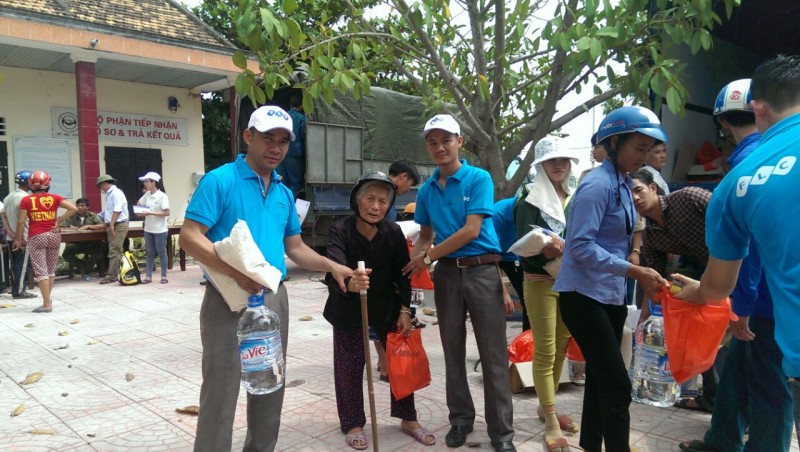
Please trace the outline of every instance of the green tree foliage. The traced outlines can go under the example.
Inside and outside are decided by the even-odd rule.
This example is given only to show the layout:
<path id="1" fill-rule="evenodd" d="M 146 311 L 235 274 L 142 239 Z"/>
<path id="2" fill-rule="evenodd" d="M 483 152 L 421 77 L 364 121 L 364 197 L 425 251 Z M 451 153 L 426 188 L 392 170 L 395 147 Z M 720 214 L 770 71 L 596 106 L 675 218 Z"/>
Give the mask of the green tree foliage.
<path id="1" fill-rule="evenodd" d="M 617 97 L 631 97 L 644 104 L 650 92 L 655 94 L 657 110 L 664 100 L 671 111 L 680 113 L 689 95 L 678 77 L 683 67 L 670 50 L 676 45 L 688 46 L 692 52 L 712 47 L 711 28 L 740 4 L 740 0 L 550 0 L 550 7 L 545 0 L 461 0 L 452 4 L 447 0 L 419 0 L 411 5 L 405 0 L 340 0 L 329 3 L 312 0 L 280 0 L 272 2 L 241 0 L 229 12 L 237 37 L 261 63 L 258 74 L 246 68 L 246 54 L 237 54 L 233 60 L 242 71 L 236 81 L 236 91 L 262 103 L 280 87 L 292 84 L 303 86 L 305 111 L 313 111 L 313 103 L 320 99 L 330 103 L 337 92 L 351 92 L 358 98 L 385 75 L 381 68 L 392 67 L 391 74 L 400 74 L 423 98 L 431 112 L 448 111 L 458 117 L 478 164 L 493 174 L 497 196 L 508 195 L 519 185 L 535 155 L 529 152 L 512 181 L 504 182 L 505 167 L 529 141 L 535 142 L 583 114 L 587 109 Z M 573 91 L 586 101 L 571 111 L 556 111 L 557 102 Z M 307 75 L 302 80 L 292 77 L 299 67 Z"/>
<path id="2" fill-rule="evenodd" d="M 230 103 L 224 101 L 218 93 L 212 93 L 203 97 L 202 101 L 203 129 L 205 168 L 206 172 L 231 161 L 230 128 Z"/>

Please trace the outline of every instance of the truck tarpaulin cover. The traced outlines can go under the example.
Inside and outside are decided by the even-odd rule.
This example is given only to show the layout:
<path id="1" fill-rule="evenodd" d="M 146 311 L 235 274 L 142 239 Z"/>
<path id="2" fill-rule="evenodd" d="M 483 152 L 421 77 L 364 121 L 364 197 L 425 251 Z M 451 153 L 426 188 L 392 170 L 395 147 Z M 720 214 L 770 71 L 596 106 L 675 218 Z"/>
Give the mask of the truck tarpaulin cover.
<path id="1" fill-rule="evenodd" d="M 362 150 L 364 159 L 370 159 L 392 161 L 403 159 L 412 161 L 425 162 L 430 160 L 419 136 L 426 119 L 424 106 L 420 97 L 412 96 L 377 87 L 371 87 L 369 93 L 357 101 L 350 93 L 337 93 L 332 104 L 328 105 L 322 99 L 315 103 L 315 109 L 308 119 L 313 122 L 361 127 L 363 131 L 363 141 Z"/>

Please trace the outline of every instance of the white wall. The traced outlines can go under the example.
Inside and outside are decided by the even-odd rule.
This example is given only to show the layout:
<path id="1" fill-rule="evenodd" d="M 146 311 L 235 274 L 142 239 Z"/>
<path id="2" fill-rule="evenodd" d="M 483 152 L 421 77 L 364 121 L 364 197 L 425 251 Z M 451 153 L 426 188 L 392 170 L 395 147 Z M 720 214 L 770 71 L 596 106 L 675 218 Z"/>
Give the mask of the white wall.
<path id="1" fill-rule="evenodd" d="M 170 117 L 185 119 L 188 125 L 188 146 L 103 141 L 99 142 L 100 174 L 105 172 L 104 150 L 106 146 L 118 146 L 161 149 L 162 158 L 162 173 L 171 205 L 171 220 L 182 219 L 189 198 L 194 189 L 191 178 L 192 172 L 203 171 L 204 162 L 203 157 L 202 116 L 200 97 L 192 94 L 186 89 L 150 85 L 102 79 L 96 79 L 97 109 L 102 111 Z M 6 138 L 9 154 L 9 178 L 13 181 L 14 172 L 14 136 L 52 138 L 52 107 L 77 108 L 76 83 L 73 74 L 30 70 L 0 66 L 3 80 L 0 84 L 0 115 L 6 118 Z M 74 139 L 70 141 L 72 156 L 72 179 L 73 201 L 83 194 L 78 140 Z M 176 96 L 181 106 L 174 116 L 166 107 L 169 96 Z M 98 210 L 100 206 L 92 206 L 92 210 Z"/>

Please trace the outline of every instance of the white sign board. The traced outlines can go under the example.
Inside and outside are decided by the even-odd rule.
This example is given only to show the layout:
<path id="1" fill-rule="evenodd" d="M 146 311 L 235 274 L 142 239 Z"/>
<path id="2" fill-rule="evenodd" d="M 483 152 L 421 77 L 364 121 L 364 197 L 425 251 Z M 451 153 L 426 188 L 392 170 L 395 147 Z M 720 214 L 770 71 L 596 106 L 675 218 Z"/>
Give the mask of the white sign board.
<path id="1" fill-rule="evenodd" d="M 37 138 L 29 137 L 14 137 L 14 173 L 24 170 L 34 171 L 39 170 L 46 171 L 51 177 L 50 192 L 60 195 L 66 198 L 72 198 L 72 185 L 71 152 L 69 140 L 65 139 Z"/>
<path id="2" fill-rule="evenodd" d="M 188 121 L 184 118 L 168 117 L 98 111 L 97 122 L 98 135 L 100 140 L 134 143 L 141 143 L 167 145 L 189 145 L 188 134 Z M 70 108 L 53 107 L 52 129 L 54 138 L 78 138 L 78 118 L 76 109 Z"/>

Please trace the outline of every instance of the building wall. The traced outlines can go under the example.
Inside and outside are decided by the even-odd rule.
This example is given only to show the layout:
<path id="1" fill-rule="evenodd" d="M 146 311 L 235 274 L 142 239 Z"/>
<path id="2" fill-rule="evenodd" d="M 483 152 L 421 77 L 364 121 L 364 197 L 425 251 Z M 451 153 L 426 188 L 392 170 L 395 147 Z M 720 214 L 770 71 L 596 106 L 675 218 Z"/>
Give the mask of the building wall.
<path id="1" fill-rule="evenodd" d="M 99 111 L 186 119 L 188 132 L 188 146 L 100 140 L 100 172 L 105 173 L 105 147 L 112 146 L 161 149 L 162 158 L 162 174 L 171 205 L 170 220 L 182 219 L 189 198 L 195 187 L 192 181 L 192 173 L 203 171 L 204 164 L 201 103 L 199 97 L 182 88 L 175 88 L 103 79 L 97 79 L 97 107 Z M 76 92 L 75 79 L 72 74 L 31 70 L 0 66 L 0 73 L 3 77 L 0 83 L 0 116 L 6 119 L 6 136 L 0 138 L 7 142 L 9 158 L 9 174 L 4 176 L 13 181 L 13 176 L 17 170 L 14 161 L 14 136 L 29 137 L 53 138 L 53 107 L 76 108 Z M 78 139 L 70 139 L 73 201 L 83 194 L 81 181 Z M 176 97 L 181 105 L 174 115 L 168 110 L 168 99 L 171 95 Z M 92 206 L 92 210 L 99 210 L 100 206 Z M 128 199 L 129 203 L 137 201 Z"/>

